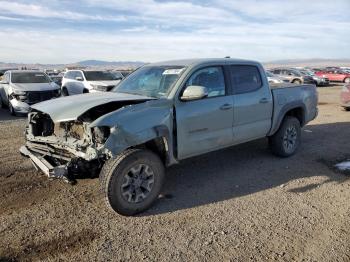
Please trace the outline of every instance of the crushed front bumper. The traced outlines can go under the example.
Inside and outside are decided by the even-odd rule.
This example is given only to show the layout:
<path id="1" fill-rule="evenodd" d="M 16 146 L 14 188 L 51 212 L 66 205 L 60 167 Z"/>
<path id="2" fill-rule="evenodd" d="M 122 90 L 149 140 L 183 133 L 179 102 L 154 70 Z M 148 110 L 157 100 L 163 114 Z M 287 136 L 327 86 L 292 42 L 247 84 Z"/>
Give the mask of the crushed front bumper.
<path id="1" fill-rule="evenodd" d="M 20 149 L 20 153 L 24 156 L 29 158 L 36 169 L 39 170 L 39 169 L 50 178 L 57 178 L 62 179 L 66 182 L 72 184 L 76 183 L 74 179 L 69 178 L 68 169 L 67 165 L 54 166 L 49 163 L 45 158 L 37 153 L 34 152 L 29 150 L 26 146 L 22 146 Z"/>

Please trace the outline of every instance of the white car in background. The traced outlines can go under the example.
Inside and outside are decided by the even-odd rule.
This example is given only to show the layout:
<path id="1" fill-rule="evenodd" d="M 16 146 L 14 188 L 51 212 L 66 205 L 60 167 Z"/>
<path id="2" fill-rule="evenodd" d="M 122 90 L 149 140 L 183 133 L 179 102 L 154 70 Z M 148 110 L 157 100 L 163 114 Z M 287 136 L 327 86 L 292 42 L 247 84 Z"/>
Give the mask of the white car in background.
<path id="1" fill-rule="evenodd" d="M 68 70 L 64 75 L 62 81 L 62 95 L 66 96 L 86 93 L 97 92 L 106 92 L 112 89 L 124 78 L 122 74 L 118 72 L 114 72 L 93 70 Z"/>

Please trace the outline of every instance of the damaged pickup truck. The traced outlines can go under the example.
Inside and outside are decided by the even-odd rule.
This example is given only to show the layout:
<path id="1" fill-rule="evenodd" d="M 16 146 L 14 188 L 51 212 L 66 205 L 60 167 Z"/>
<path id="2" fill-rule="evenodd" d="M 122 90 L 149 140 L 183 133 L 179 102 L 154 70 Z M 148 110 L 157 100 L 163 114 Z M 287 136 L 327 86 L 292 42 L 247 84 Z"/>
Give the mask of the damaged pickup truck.
<path id="1" fill-rule="evenodd" d="M 149 208 L 159 195 L 164 178 L 165 167 L 175 164 L 184 159 L 212 151 L 264 137 L 268 138 L 270 147 L 273 153 L 282 157 L 288 157 L 296 152 L 300 144 L 301 128 L 317 116 L 317 93 L 314 85 L 284 85 L 270 87 L 262 65 L 256 62 L 226 58 L 227 59 L 201 59 L 174 61 L 150 64 L 141 67 L 121 82 L 112 92 L 87 94 L 62 98 L 33 105 L 29 115 L 26 130 L 26 143 L 20 150 L 22 154 L 30 158 L 35 166 L 51 177 L 60 177 L 68 179 L 75 174 L 94 173 L 99 175 L 101 187 L 108 206 L 122 215 L 133 215 Z"/>

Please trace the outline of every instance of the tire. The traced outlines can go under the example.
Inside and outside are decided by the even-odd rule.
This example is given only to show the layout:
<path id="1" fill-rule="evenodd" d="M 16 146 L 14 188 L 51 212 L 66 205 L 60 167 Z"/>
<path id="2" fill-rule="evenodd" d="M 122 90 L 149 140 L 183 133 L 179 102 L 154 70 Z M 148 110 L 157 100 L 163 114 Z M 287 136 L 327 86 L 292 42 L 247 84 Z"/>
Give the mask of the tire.
<path id="1" fill-rule="evenodd" d="M 344 83 L 349 84 L 350 82 L 350 78 L 348 77 L 344 79 Z"/>
<path id="2" fill-rule="evenodd" d="M 114 211 L 125 216 L 131 216 L 147 210 L 152 205 L 159 195 L 164 179 L 164 166 L 160 158 L 155 154 L 149 150 L 135 149 L 129 149 L 112 159 L 106 161 L 100 173 L 100 185 L 107 205 Z"/>
<path id="3" fill-rule="evenodd" d="M 291 82 L 294 84 L 300 85 L 303 83 L 298 79 L 296 79 Z"/>
<path id="4" fill-rule="evenodd" d="M 344 107 L 345 112 L 346 111 L 350 111 L 350 107 Z"/>
<path id="5" fill-rule="evenodd" d="M 272 152 L 276 155 L 282 157 L 287 157 L 291 156 L 295 154 L 300 144 L 301 136 L 301 129 L 299 120 L 296 117 L 286 116 L 283 121 L 279 129 L 273 136 L 269 137 L 269 145 Z"/>
<path id="6" fill-rule="evenodd" d="M 3 103 L 1 95 L 0 96 L 0 108 L 4 108 L 5 106 L 5 104 Z"/>
<path id="7" fill-rule="evenodd" d="M 63 95 L 61 96 L 69 96 L 69 93 L 66 87 L 63 87 L 62 90 L 61 94 Z"/>

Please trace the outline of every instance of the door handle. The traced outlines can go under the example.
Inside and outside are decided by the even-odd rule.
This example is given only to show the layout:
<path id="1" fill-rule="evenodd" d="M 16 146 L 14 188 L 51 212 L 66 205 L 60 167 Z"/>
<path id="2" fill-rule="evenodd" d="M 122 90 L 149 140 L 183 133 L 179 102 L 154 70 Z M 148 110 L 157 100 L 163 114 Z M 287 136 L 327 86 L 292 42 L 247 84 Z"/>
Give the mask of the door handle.
<path id="1" fill-rule="evenodd" d="M 220 110 L 228 110 L 232 108 L 232 105 L 227 103 L 227 104 L 222 105 L 220 108 Z"/>
<path id="2" fill-rule="evenodd" d="M 264 98 L 260 99 L 259 103 L 268 103 L 269 102 L 268 98 Z"/>

